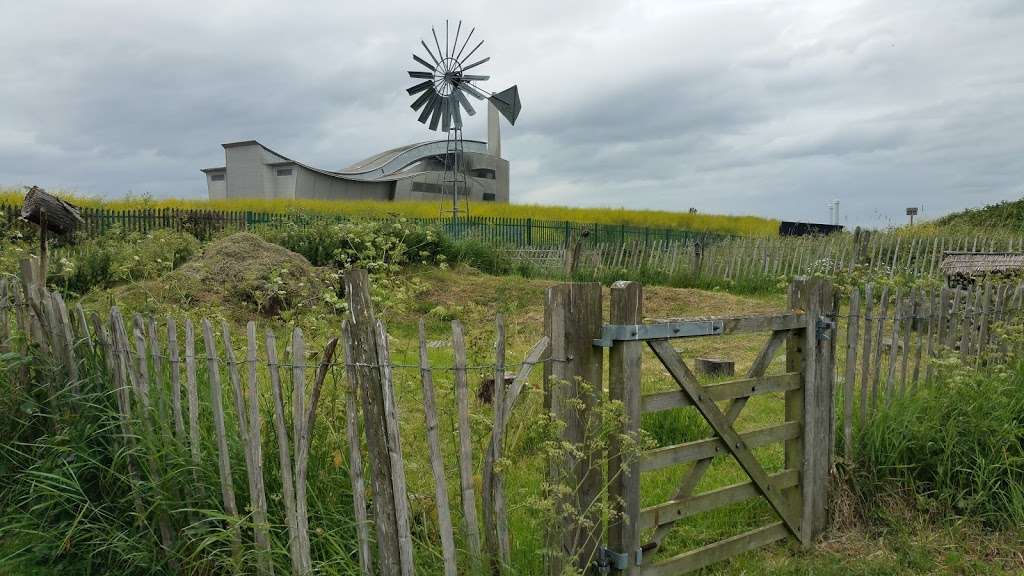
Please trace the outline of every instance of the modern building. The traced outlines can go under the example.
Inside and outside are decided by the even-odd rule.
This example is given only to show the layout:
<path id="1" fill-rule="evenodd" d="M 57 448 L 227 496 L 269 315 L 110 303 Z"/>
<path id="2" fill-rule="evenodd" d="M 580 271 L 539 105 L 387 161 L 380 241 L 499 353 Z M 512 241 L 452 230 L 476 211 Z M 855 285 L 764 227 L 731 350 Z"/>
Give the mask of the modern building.
<path id="1" fill-rule="evenodd" d="M 445 139 L 408 145 L 385 151 L 337 171 L 317 168 L 282 155 L 254 140 L 223 144 L 226 165 L 202 170 L 207 179 L 209 198 L 213 200 L 245 198 L 286 199 L 377 200 L 442 200 L 444 163 L 451 159 Z M 465 140 L 463 154 L 470 200 L 474 202 L 509 202 L 509 162 L 501 157 L 499 128 L 495 108 L 490 104 L 488 118 L 488 141 Z"/>

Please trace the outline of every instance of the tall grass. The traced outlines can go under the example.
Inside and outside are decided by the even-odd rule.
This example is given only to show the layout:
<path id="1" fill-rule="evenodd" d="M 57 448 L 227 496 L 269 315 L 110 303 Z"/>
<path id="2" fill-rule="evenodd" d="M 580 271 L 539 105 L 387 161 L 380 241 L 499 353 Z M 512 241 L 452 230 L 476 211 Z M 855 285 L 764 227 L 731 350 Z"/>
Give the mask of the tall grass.
<path id="1" fill-rule="evenodd" d="M 536 219 L 658 228 L 671 228 L 755 236 L 775 236 L 778 230 L 778 220 L 752 216 L 740 216 L 678 212 L 662 210 L 629 210 L 624 208 L 604 207 L 591 208 L 528 204 L 474 203 L 471 208 L 471 216 L 507 218 L 532 218 Z M 376 217 L 394 215 L 418 218 L 436 218 L 441 216 L 440 203 L 428 201 L 385 202 L 364 200 L 354 201 L 263 199 L 246 199 L 213 201 L 197 199 L 156 199 L 148 197 L 130 197 L 118 199 L 101 199 L 60 193 L 79 206 L 120 210 L 124 209 L 159 208 L 247 211 L 273 213 L 283 213 L 295 211 L 326 215 L 341 215 L 357 217 Z M 0 190 L 0 204 L 21 204 L 23 193 L 15 189 Z"/>
<path id="2" fill-rule="evenodd" d="M 1011 528 L 1024 526 L 1024 358 L 1017 357 L 1009 366 L 993 366 L 982 369 L 962 365 L 954 358 L 947 359 L 937 378 L 918 394 L 895 400 L 880 410 L 858 434 L 858 459 L 853 483 L 863 500 L 870 502 L 883 495 L 909 495 L 918 506 L 941 516 L 971 517 L 993 528 Z"/>
<path id="3" fill-rule="evenodd" d="M 32 346 L 27 356 L 12 352 L 0 358 L 0 387 L 5 390 L 0 438 L 0 541 L 21 546 L 0 561 L 0 573 L 5 573 L 8 563 L 47 566 L 62 574 L 198 574 L 253 573 L 257 561 L 252 545 L 244 545 L 241 556 L 231 553 L 231 527 L 239 530 L 245 543 L 253 531 L 242 445 L 234 434 L 228 434 L 234 486 L 243 516 L 234 519 L 222 513 L 216 443 L 211 433 L 210 396 L 205 365 L 198 370 L 201 407 L 201 464 L 194 466 L 187 447 L 172 435 L 166 414 L 158 404 L 148 413 L 135 405 L 130 436 L 124 436 L 109 373 L 101 355 L 80 342 L 83 379 L 80 392 L 72 393 L 65 374 Z M 353 574 L 359 571 L 352 544 L 355 532 L 347 469 L 336 456 L 341 445 L 343 417 L 336 413 L 338 387 L 326 386 L 322 400 L 324 407 L 311 449 L 309 483 L 310 525 L 329 529 L 318 530 L 311 542 L 320 574 Z M 265 439 L 263 465 L 268 497 L 273 560 L 278 574 L 289 574 L 288 540 L 275 444 Z M 167 550 L 161 544 L 160 518 L 172 525 L 173 545 Z M 264 438 L 270 437 L 270 408 L 263 398 Z M 227 386 L 224 401 L 230 429 L 235 420 Z M 153 388 L 154 399 L 169 391 Z"/>

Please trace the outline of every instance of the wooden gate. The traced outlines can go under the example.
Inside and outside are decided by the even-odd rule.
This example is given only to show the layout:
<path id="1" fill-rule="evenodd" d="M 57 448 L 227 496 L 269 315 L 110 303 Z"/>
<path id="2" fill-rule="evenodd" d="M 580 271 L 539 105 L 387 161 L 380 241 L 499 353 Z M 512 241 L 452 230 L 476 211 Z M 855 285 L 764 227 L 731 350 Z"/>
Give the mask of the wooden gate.
<path id="1" fill-rule="evenodd" d="M 602 327 L 601 338 L 594 344 L 610 348 L 609 397 L 622 402 L 626 413 L 626 435 L 639 435 L 642 414 L 684 407 L 696 409 L 714 432 L 714 437 L 646 451 L 638 458 L 626 463 L 613 456 L 609 463 L 609 500 L 612 511 L 607 543 L 600 556 L 601 565 L 632 575 L 644 576 L 681 574 L 791 536 L 808 548 L 825 527 L 827 486 L 831 455 L 834 321 L 834 304 L 831 284 L 821 279 L 797 279 L 790 289 L 789 310 L 779 314 L 743 317 L 678 320 L 643 323 L 641 286 L 633 282 L 619 282 L 612 286 L 611 323 Z M 778 519 L 774 523 L 656 562 L 648 561 L 675 523 L 690 516 L 754 498 L 766 498 Z M 672 343 L 672 339 L 710 337 L 757 332 L 767 334 L 766 343 L 743 379 L 702 386 Z M 733 426 L 751 396 L 775 393 L 784 394 L 785 422 L 741 434 Z M 670 500 L 641 508 L 641 475 L 645 472 L 692 462 Z M 716 457 L 728 455 L 736 460 L 750 481 L 697 494 L 695 488 Z M 642 347 L 645 342 L 678 386 L 678 391 L 641 394 Z M 784 443 L 784 470 L 769 475 L 751 449 L 774 443 Z M 768 366 L 783 347 L 786 355 L 784 374 L 765 376 Z M 609 454 L 620 454 L 618 446 L 610 446 Z"/>

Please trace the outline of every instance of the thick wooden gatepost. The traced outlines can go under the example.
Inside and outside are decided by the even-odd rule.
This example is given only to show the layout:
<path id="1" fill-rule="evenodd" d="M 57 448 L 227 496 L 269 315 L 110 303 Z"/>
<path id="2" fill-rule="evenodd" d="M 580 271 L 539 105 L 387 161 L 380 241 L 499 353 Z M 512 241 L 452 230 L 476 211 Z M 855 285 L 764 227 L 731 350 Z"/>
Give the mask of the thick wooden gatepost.
<path id="1" fill-rule="evenodd" d="M 602 534 L 602 486 L 604 473 L 600 465 L 600 455 L 588 452 L 587 435 L 599 428 L 597 409 L 602 394 L 603 350 L 592 343 L 600 337 L 602 329 L 601 285 L 596 283 L 558 284 L 548 289 L 546 296 L 546 333 L 550 340 L 550 352 L 545 389 L 545 404 L 553 415 L 564 424 L 562 440 L 582 450 L 578 458 L 569 450 L 552 459 L 549 469 L 553 484 L 567 487 L 566 493 L 554 494 L 559 517 L 552 528 L 549 540 L 548 574 L 562 574 L 566 562 L 585 572 L 595 562 Z"/>
<path id="2" fill-rule="evenodd" d="M 805 313 L 807 326 L 792 332 L 787 342 L 787 372 L 802 372 L 803 384 L 801 389 L 786 392 L 786 421 L 802 421 L 802 435 L 785 443 L 785 468 L 801 469 L 801 481 L 798 487 L 791 489 L 787 499 L 794 513 L 800 513 L 800 542 L 806 548 L 810 548 L 827 526 L 827 502 L 833 446 L 834 406 L 834 366 L 833 343 L 836 337 L 833 290 L 831 282 L 822 278 L 797 277 L 790 286 L 789 308 Z"/>
<path id="3" fill-rule="evenodd" d="M 613 435 L 609 442 L 608 482 L 609 506 L 608 549 L 627 556 L 628 568 L 622 573 L 635 575 L 638 564 L 637 553 L 640 548 L 638 522 L 640 514 L 639 459 L 628 453 L 633 447 L 624 446 L 619 435 Z M 623 408 L 624 436 L 630 436 L 639 446 L 640 440 L 641 400 L 641 363 L 644 343 L 640 341 L 618 342 L 609 352 L 609 400 L 621 402 Z M 613 284 L 611 290 L 610 323 L 620 325 L 639 324 L 643 322 L 642 302 L 643 296 L 642 286 L 636 282 L 619 281 Z"/>

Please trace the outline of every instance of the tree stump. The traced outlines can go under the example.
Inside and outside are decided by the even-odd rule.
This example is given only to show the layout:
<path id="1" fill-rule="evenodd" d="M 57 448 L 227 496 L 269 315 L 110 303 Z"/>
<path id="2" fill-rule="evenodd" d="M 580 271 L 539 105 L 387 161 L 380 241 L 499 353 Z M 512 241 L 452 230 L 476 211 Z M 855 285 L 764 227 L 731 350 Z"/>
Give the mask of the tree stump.
<path id="1" fill-rule="evenodd" d="M 483 404 L 491 404 L 493 401 L 495 389 L 495 380 L 493 376 L 482 379 L 477 392 L 477 399 Z M 505 387 L 513 383 L 516 373 L 507 371 L 504 373 Z"/>
<path id="2" fill-rule="evenodd" d="M 718 358 L 695 358 L 695 364 L 696 370 L 700 373 L 708 376 L 717 377 L 725 376 L 732 377 L 735 373 L 735 365 L 734 361 Z"/>

